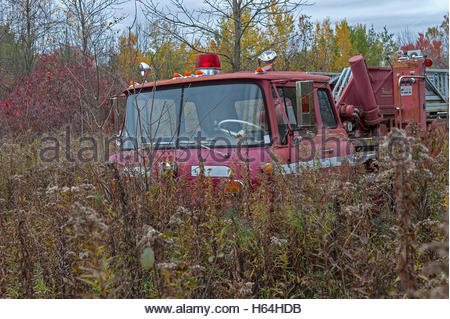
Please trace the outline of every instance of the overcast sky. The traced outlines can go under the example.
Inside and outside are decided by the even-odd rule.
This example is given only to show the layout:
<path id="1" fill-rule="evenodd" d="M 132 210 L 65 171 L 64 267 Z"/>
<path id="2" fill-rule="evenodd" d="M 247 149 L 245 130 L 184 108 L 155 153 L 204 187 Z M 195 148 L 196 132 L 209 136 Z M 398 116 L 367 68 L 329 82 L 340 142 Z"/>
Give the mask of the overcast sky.
<path id="1" fill-rule="evenodd" d="M 413 32 L 424 32 L 428 27 L 440 24 L 444 15 L 449 11 L 448 0 L 308 0 L 311 5 L 302 7 L 301 12 L 312 17 L 312 21 L 320 21 L 325 18 L 329 18 L 334 22 L 346 18 L 350 24 L 362 23 L 368 25 L 373 25 L 377 30 L 381 30 L 385 25 L 389 31 L 395 34 L 407 29 Z M 129 15 L 122 25 L 124 27 L 132 23 L 134 15 L 134 0 L 127 0 L 129 1 L 120 12 Z M 187 6 L 198 6 L 202 0 L 183 0 Z M 160 0 L 160 4 L 169 3 L 169 0 Z"/>
<path id="2" fill-rule="evenodd" d="M 314 5 L 304 8 L 303 12 L 318 20 L 328 17 L 333 21 L 337 21 L 346 18 L 350 24 L 361 23 L 369 25 L 373 24 L 376 29 L 381 30 L 385 25 L 392 33 L 397 33 L 407 28 L 412 31 L 418 32 L 426 30 L 427 27 L 440 24 L 444 15 L 449 11 L 448 0 L 354 0 L 316 0 Z"/>

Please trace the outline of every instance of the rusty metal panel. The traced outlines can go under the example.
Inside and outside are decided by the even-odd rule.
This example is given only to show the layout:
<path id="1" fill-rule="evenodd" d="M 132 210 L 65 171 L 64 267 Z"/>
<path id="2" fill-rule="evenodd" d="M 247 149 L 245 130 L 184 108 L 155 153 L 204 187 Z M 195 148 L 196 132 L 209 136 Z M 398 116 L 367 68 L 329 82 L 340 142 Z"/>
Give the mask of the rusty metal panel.
<path id="1" fill-rule="evenodd" d="M 403 127 L 410 123 L 417 123 L 424 127 L 426 126 L 425 95 L 425 68 L 423 60 L 404 60 L 398 62 L 394 67 L 393 85 L 395 106 L 399 109 L 396 115 L 396 124 Z"/>

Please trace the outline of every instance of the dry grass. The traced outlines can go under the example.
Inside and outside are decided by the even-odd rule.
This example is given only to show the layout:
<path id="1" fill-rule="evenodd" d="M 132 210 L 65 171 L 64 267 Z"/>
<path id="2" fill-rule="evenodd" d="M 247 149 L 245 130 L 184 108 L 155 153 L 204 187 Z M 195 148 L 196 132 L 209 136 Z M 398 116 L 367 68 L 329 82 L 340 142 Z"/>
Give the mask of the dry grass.
<path id="1" fill-rule="evenodd" d="M 87 164 L 62 162 L 47 164 L 37 161 L 39 142 L 24 142 L 11 138 L 2 140 L 0 147 L 0 298 L 61 298 L 84 297 L 119 298 L 357 298 L 448 297 L 448 136 L 442 133 L 434 136 L 408 135 L 413 151 L 410 159 L 405 162 L 380 161 L 378 173 L 368 173 L 361 167 L 342 167 L 336 171 L 307 170 L 294 177 L 279 175 L 264 177 L 260 185 L 234 196 L 215 191 L 207 178 L 199 178 L 193 186 L 168 179 L 151 181 L 119 175 L 115 169 L 104 164 Z M 395 130 L 390 137 L 406 134 Z"/>

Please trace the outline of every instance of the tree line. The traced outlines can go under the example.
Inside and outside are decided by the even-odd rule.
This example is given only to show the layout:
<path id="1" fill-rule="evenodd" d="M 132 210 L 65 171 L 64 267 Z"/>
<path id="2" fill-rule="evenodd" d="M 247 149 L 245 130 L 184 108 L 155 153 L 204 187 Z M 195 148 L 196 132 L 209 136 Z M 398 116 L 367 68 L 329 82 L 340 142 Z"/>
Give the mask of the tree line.
<path id="1" fill-rule="evenodd" d="M 381 31 L 364 24 L 351 25 L 344 19 L 334 24 L 329 18 L 316 23 L 312 17 L 300 14 L 302 8 L 311 4 L 303 0 L 203 0 L 202 6 L 190 8 L 180 0 L 171 1 L 167 6 L 152 0 L 137 0 L 130 2 L 118 0 L 0 0 L 0 121 L 3 128 L 19 129 L 35 129 L 35 122 L 39 124 L 39 131 L 46 131 L 70 120 L 74 126 L 94 130 L 103 128 L 108 117 L 103 110 L 110 102 L 109 98 L 125 87 L 129 80 L 138 78 L 136 65 L 143 60 L 152 66 L 154 79 L 169 78 L 176 72 L 192 71 L 198 52 L 213 52 L 219 54 L 225 71 L 253 70 L 257 63 L 257 56 L 268 48 L 278 52 L 277 68 L 281 70 L 340 72 L 351 56 L 360 53 L 366 57 L 369 65 L 385 65 L 387 58 L 394 56 L 398 49 L 420 49 L 435 61 L 434 67 L 448 68 L 448 15 L 440 23 L 417 35 L 407 31 L 396 36 L 386 28 Z M 122 13 L 124 6 L 133 6 L 136 18 L 127 27 Z"/>

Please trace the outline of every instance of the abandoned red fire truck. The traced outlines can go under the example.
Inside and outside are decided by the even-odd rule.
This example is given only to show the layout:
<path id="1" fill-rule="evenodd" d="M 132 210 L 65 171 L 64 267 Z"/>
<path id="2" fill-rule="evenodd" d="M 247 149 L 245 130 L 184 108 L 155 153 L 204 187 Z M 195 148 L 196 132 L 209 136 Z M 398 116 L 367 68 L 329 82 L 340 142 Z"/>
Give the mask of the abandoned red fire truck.
<path id="1" fill-rule="evenodd" d="M 163 174 L 189 179 L 202 175 L 239 184 L 242 177 L 246 174 L 255 179 L 260 173 L 271 174 L 277 169 L 286 174 L 293 174 L 306 166 L 331 167 L 340 165 L 344 162 L 366 161 L 376 155 L 377 137 L 386 133 L 393 127 L 403 128 L 412 122 L 425 128 L 438 122 L 447 123 L 448 103 L 448 71 L 428 73 L 432 62 L 419 51 L 398 52 L 398 59 L 387 67 L 368 67 L 362 55 L 353 56 L 349 61 L 350 67 L 339 74 L 324 74 L 301 72 L 275 71 L 274 64 L 277 54 L 273 51 L 266 51 L 259 58 L 259 67 L 250 72 L 222 73 L 220 59 L 216 54 L 199 54 L 194 73 L 174 74 L 173 78 L 140 84 L 132 82 L 124 93 L 127 100 L 124 120 L 120 129 L 121 151 L 111 157 L 110 161 L 122 165 L 128 170 L 155 176 Z M 145 78 L 150 69 L 146 63 L 140 63 L 141 74 Z"/>

